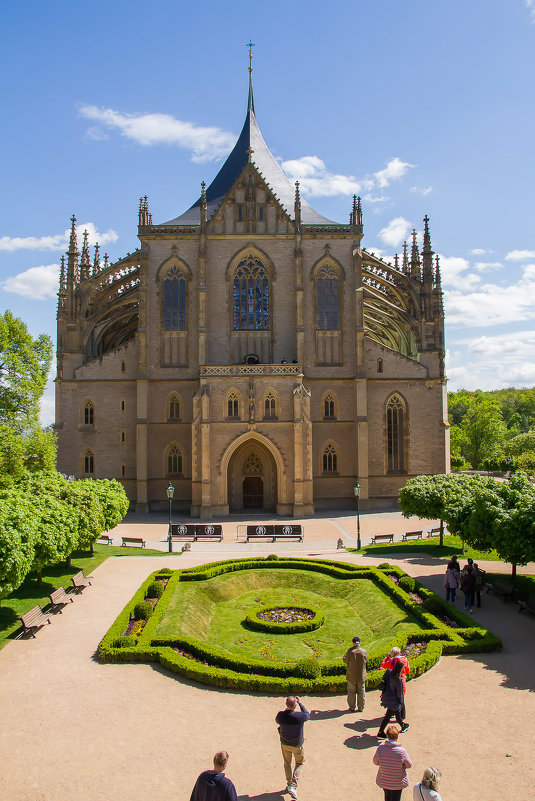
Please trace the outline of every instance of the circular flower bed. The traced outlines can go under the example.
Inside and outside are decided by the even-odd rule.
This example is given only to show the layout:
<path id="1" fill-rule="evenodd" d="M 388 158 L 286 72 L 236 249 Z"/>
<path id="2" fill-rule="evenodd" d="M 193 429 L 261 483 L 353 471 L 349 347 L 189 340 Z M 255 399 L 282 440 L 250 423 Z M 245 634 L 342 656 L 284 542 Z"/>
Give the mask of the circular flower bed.
<path id="1" fill-rule="evenodd" d="M 319 609 L 296 607 L 266 607 L 259 611 L 249 613 L 246 617 L 244 623 L 250 629 L 272 633 L 300 633 L 312 631 L 317 629 L 324 623 L 324 615 Z"/>

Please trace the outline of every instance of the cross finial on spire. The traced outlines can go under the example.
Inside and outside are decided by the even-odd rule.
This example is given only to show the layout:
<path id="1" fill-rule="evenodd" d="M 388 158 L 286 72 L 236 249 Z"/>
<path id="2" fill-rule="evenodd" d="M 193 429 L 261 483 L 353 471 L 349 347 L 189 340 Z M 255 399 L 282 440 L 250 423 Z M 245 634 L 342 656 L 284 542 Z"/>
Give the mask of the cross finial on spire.
<path id="1" fill-rule="evenodd" d="M 248 162 L 251 163 L 252 163 L 252 155 L 254 152 L 254 151 L 250 146 L 246 151 L 248 155 Z"/>
<path id="2" fill-rule="evenodd" d="M 252 71 L 252 49 L 255 45 L 256 44 L 252 42 L 252 39 L 250 39 L 249 44 L 248 42 L 246 46 L 249 48 L 249 66 L 248 70 L 250 74 Z"/>

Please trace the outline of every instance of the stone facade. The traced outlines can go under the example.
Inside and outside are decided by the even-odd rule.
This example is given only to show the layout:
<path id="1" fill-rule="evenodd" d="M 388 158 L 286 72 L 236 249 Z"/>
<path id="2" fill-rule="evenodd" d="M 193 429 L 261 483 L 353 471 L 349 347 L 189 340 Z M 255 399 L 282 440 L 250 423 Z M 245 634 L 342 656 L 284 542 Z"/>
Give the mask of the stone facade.
<path id="1" fill-rule="evenodd" d="M 246 510 L 300 517 L 328 507 L 354 507 L 353 485 L 358 477 L 363 507 L 393 501 L 401 485 L 413 474 L 445 472 L 449 466 L 449 436 L 444 358 L 444 321 L 438 261 L 433 260 L 427 218 L 421 253 L 414 234 L 411 254 L 390 266 L 362 248 L 363 228 L 360 200 L 355 198 L 347 226 L 324 219 L 301 199 L 298 185 L 291 187 L 292 203 L 288 202 L 288 181 L 275 163 L 257 128 L 251 87 L 247 118 L 237 146 L 210 186 L 187 213 L 165 224 L 153 226 L 146 197 L 140 201 L 138 228 L 140 249 L 111 265 L 89 257 L 86 237 L 79 254 L 74 217 L 67 260 L 62 266 L 58 310 L 58 369 L 56 387 L 56 427 L 59 438 L 59 469 L 74 476 L 118 477 L 138 511 L 166 508 L 166 488 L 170 481 L 175 489 L 173 508 L 204 519 Z"/>

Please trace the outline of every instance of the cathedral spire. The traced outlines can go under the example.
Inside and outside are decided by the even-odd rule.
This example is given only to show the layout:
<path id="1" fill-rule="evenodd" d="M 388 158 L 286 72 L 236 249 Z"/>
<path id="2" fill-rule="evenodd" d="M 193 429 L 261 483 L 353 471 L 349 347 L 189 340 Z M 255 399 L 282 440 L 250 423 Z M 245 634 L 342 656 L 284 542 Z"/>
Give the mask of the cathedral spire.
<path id="1" fill-rule="evenodd" d="M 200 226 L 202 231 L 204 231 L 206 227 L 207 219 L 207 212 L 206 189 L 206 185 L 203 180 L 201 183 L 201 191 L 200 214 Z"/>
<path id="2" fill-rule="evenodd" d="M 399 257 L 397 253 L 394 256 L 394 266 L 396 270 L 399 270 Z"/>
<path id="3" fill-rule="evenodd" d="M 64 255 L 61 256 L 60 277 L 59 283 L 58 302 L 58 316 L 63 316 L 65 311 L 66 305 L 67 294 L 66 285 L 65 262 L 65 257 Z"/>
<path id="4" fill-rule="evenodd" d="M 420 255 L 417 242 L 417 234 L 415 229 L 413 229 L 412 234 L 412 245 L 410 263 L 410 271 L 411 277 L 421 281 L 421 272 Z"/>
<path id="5" fill-rule="evenodd" d="M 88 240 L 89 235 L 87 230 L 85 230 L 83 236 L 83 244 L 81 253 L 80 266 L 80 274 L 81 280 L 86 280 L 90 275 L 90 266 L 91 268 Z"/>
<path id="6" fill-rule="evenodd" d="M 250 42 L 246 45 L 249 49 L 249 65 L 248 69 L 249 75 L 249 85 L 248 104 L 247 109 L 248 113 L 250 112 L 255 113 L 252 80 L 252 49 L 255 45 L 250 38 Z"/>
<path id="7" fill-rule="evenodd" d="M 431 242 L 429 228 L 429 219 L 426 213 L 424 220 L 424 231 L 422 255 L 423 267 L 423 279 L 425 284 L 432 285 L 433 279 L 433 252 L 431 246 Z"/>
<path id="8" fill-rule="evenodd" d="M 67 252 L 68 261 L 67 264 L 67 283 L 73 284 L 78 281 L 78 258 L 79 254 L 77 242 L 76 223 L 76 218 L 73 213 L 71 220 L 71 229 L 69 243 L 69 248 Z"/>
<path id="9" fill-rule="evenodd" d="M 99 243 L 97 242 L 95 245 L 95 249 L 93 265 L 93 275 L 97 274 L 100 270 L 100 255 L 99 251 L 100 251 Z"/>
<path id="10" fill-rule="evenodd" d="M 301 227 L 301 202 L 299 185 L 299 181 L 295 181 L 295 192 L 294 211 L 294 215 L 296 227 L 296 230 L 300 231 Z"/>
<path id="11" fill-rule="evenodd" d="M 409 270 L 408 259 L 408 245 L 406 239 L 403 243 L 403 251 L 402 270 L 404 274 L 410 274 Z"/>

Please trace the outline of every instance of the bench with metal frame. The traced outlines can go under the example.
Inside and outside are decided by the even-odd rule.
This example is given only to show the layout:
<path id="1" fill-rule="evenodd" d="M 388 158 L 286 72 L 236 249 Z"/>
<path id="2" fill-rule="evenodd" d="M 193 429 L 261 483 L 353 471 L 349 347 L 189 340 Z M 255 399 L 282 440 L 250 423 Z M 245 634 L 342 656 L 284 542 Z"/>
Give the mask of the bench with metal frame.
<path id="1" fill-rule="evenodd" d="M 426 531 L 426 537 L 429 538 L 435 537 L 440 535 L 440 527 L 435 527 Z M 446 534 L 446 529 L 444 526 L 444 534 Z"/>
<path id="2" fill-rule="evenodd" d="M 509 599 L 513 599 L 514 591 L 514 587 L 509 583 L 497 577 L 492 583 L 486 583 L 487 593 L 492 592 L 499 596 L 504 602 Z"/>
<path id="3" fill-rule="evenodd" d="M 286 540 L 291 539 L 297 539 L 300 543 L 304 539 L 302 524 L 259 524 L 257 525 L 247 525 L 246 530 L 246 538 L 248 543 L 252 539 L 263 539 L 267 538 L 274 542 L 278 539 Z"/>
<path id="4" fill-rule="evenodd" d="M 215 539 L 219 541 L 223 539 L 222 524 L 172 524 L 171 528 L 173 541 L 179 541 L 185 539 L 192 541 L 208 539 Z"/>
<path id="5" fill-rule="evenodd" d="M 402 541 L 405 541 L 415 539 L 422 539 L 423 535 L 423 530 L 418 530 L 420 531 L 416 531 L 406 532 L 406 533 L 402 535 Z"/>
<path id="6" fill-rule="evenodd" d="M 381 541 L 389 542 L 393 543 L 395 535 L 393 534 L 377 534 L 372 537 L 370 545 L 374 545 Z"/>
<path id="7" fill-rule="evenodd" d="M 107 534 L 101 534 L 98 539 L 105 542 L 109 545 L 113 545 L 113 540 L 111 536 Z"/>
<path id="8" fill-rule="evenodd" d="M 58 608 L 60 613 L 62 613 L 61 607 L 74 600 L 74 591 L 67 593 L 64 587 L 60 587 L 50 594 L 49 597 L 53 612 Z"/>
<path id="9" fill-rule="evenodd" d="M 525 600 L 518 600 L 517 602 L 519 606 L 518 612 L 526 611 L 531 613 L 535 615 L 535 596 L 531 595 Z"/>
<path id="10" fill-rule="evenodd" d="M 35 637 L 35 631 L 43 626 L 46 621 L 49 625 L 51 622 L 50 615 L 44 612 L 40 605 L 37 605 L 23 615 L 21 617 L 21 621 L 25 634 L 25 632 L 30 631 L 34 639 Z"/>
<path id="11" fill-rule="evenodd" d="M 92 576 L 85 577 L 83 570 L 80 571 L 74 576 L 71 579 L 74 588 L 74 592 L 82 591 L 86 586 L 91 585 L 91 581 L 94 577 Z"/>
<path id="12" fill-rule="evenodd" d="M 126 547 L 129 544 L 136 545 L 140 545 L 145 548 L 146 542 L 142 537 L 127 537 L 123 536 L 121 545 Z"/>

